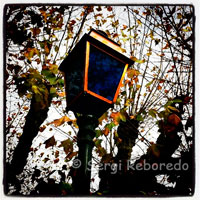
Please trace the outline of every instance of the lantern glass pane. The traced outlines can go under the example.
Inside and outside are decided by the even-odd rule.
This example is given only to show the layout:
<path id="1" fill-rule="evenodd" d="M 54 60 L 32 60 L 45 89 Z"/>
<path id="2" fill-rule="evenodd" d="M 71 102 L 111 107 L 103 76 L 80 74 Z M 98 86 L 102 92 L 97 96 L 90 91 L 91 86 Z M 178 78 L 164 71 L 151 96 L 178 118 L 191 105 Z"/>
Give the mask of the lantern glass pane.
<path id="1" fill-rule="evenodd" d="M 88 89 L 93 92 L 106 98 L 112 101 L 114 97 L 119 83 L 124 70 L 125 64 L 117 59 L 95 47 L 91 45 L 90 46 L 89 66 L 88 73 Z"/>

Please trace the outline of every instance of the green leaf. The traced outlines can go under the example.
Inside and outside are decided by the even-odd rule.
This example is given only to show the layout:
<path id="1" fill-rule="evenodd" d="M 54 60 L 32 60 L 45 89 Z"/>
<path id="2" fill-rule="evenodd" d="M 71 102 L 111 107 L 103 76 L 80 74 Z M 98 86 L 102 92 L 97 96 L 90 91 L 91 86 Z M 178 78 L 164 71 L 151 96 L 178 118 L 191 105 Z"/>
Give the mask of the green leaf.
<path id="1" fill-rule="evenodd" d="M 121 99 L 118 97 L 116 101 L 116 105 L 120 105 Z"/>
<path id="2" fill-rule="evenodd" d="M 50 70 L 45 70 L 47 69 L 43 70 L 42 69 L 41 74 L 47 78 L 50 77 L 54 76 Z"/>
<path id="3" fill-rule="evenodd" d="M 153 80 L 151 81 L 144 86 L 149 87 L 150 87 L 150 85 L 155 81 Z"/>
<path id="4" fill-rule="evenodd" d="M 106 125 L 106 129 L 107 128 L 110 130 L 114 127 L 116 126 L 114 122 L 110 122 L 112 123 Z"/>
<path id="5" fill-rule="evenodd" d="M 51 87 L 50 90 L 50 94 L 55 94 L 57 91 L 55 87 Z"/>
<path id="6" fill-rule="evenodd" d="M 102 139 L 98 139 L 95 141 L 95 145 L 96 147 L 101 146 Z"/>
<path id="7" fill-rule="evenodd" d="M 47 79 L 49 80 L 49 81 L 51 85 L 53 85 L 57 84 L 57 77 L 52 77 Z"/>
<path id="8" fill-rule="evenodd" d="M 100 130 L 95 130 L 96 135 L 96 139 L 97 138 L 102 135 L 102 131 Z"/>
<path id="9" fill-rule="evenodd" d="M 154 109 L 150 109 L 149 111 L 149 115 L 150 115 L 154 118 L 156 118 L 157 113 L 158 114 L 156 110 Z"/>
<path id="10" fill-rule="evenodd" d="M 182 100 L 180 99 L 175 99 L 171 101 L 173 101 L 173 103 L 182 103 Z"/>
<path id="11" fill-rule="evenodd" d="M 57 84 L 60 86 L 58 87 L 63 87 L 64 85 L 64 79 L 60 78 L 58 79 L 57 80 Z"/>
<path id="12" fill-rule="evenodd" d="M 141 114 L 139 114 L 136 116 L 136 120 L 139 121 L 143 121 L 144 119 Z"/>
<path id="13" fill-rule="evenodd" d="M 66 140 L 61 142 L 62 143 L 58 146 L 60 147 L 64 147 L 64 150 L 66 154 L 73 152 L 73 142 L 69 139 Z"/>
<path id="14" fill-rule="evenodd" d="M 124 122 L 126 122 L 127 114 L 125 110 L 121 110 L 120 113 L 120 119 Z"/>
<path id="15" fill-rule="evenodd" d="M 58 52 L 59 51 L 59 47 L 57 46 L 55 46 L 55 52 Z"/>

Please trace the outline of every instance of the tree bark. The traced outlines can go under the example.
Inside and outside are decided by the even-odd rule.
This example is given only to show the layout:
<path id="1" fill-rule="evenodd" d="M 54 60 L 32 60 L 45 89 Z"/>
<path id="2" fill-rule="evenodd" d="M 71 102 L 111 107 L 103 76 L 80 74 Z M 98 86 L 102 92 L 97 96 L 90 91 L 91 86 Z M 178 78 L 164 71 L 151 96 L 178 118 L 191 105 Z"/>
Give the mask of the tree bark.
<path id="1" fill-rule="evenodd" d="M 36 101 L 34 95 L 31 101 L 30 109 L 26 117 L 26 121 L 23 129 L 23 133 L 19 140 L 19 142 L 17 146 L 14 151 L 12 162 L 6 166 L 5 177 L 4 184 L 5 182 L 5 193 L 9 192 L 8 191 L 8 184 L 10 183 L 15 185 L 18 184 L 18 180 L 16 179 L 16 175 L 20 174 L 23 170 L 25 165 L 26 165 L 28 154 L 29 154 L 33 139 L 35 138 L 38 133 L 39 129 L 41 125 L 47 117 L 47 115 L 49 108 L 51 100 L 51 96 L 50 98 L 49 96 L 48 103 L 42 110 L 42 106 L 41 103 Z"/>

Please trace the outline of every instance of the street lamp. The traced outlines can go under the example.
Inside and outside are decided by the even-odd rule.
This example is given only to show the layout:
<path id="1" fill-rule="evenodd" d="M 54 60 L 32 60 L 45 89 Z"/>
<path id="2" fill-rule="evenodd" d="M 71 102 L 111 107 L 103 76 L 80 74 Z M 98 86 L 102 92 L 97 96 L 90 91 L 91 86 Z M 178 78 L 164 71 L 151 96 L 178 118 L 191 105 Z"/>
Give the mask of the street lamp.
<path id="1" fill-rule="evenodd" d="M 77 193 L 84 194 L 89 193 L 90 183 L 90 168 L 88 168 L 88 162 L 91 161 L 92 149 L 93 145 L 92 140 L 95 135 L 94 130 L 98 123 L 97 117 L 99 117 L 116 102 L 125 73 L 129 65 L 132 65 L 134 62 L 122 54 L 122 48 L 115 42 L 107 37 L 107 35 L 103 32 L 92 29 L 88 34 L 85 34 L 61 64 L 59 68 L 64 74 L 65 79 L 67 104 L 67 109 L 75 112 L 81 114 L 82 117 L 78 117 L 77 122 L 79 126 L 78 141 L 79 151 L 79 155 L 78 157 L 82 164 L 78 171 L 78 176 L 77 180 L 73 181 Z"/>

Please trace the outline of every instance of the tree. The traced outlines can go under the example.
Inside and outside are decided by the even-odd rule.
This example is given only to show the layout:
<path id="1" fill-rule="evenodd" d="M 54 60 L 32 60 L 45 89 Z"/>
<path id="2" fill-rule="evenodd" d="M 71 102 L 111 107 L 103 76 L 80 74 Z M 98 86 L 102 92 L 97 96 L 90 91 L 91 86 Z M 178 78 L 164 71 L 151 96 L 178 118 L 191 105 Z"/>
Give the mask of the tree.
<path id="1" fill-rule="evenodd" d="M 15 186 L 16 193 L 33 194 L 49 194 L 45 187 L 50 187 L 53 194 L 62 195 L 73 194 L 73 189 L 70 185 L 70 178 L 67 174 L 74 158 L 79 153 L 76 144 L 76 133 L 78 129 L 75 118 L 70 113 L 66 113 L 65 106 L 64 81 L 62 75 L 58 70 L 59 65 L 72 49 L 86 29 L 95 28 L 105 30 L 108 36 L 120 44 L 126 54 L 136 63 L 128 69 L 121 92 L 114 108 L 107 111 L 99 120 L 100 124 L 96 130 L 94 157 L 93 161 L 96 165 L 111 166 L 112 163 L 121 164 L 122 168 L 113 174 L 113 167 L 105 170 L 99 170 L 100 183 L 98 192 L 92 190 L 95 194 L 128 195 L 193 195 L 193 160 L 191 156 L 193 152 L 193 60 L 194 55 L 193 44 L 193 6 L 119 6 L 26 6 L 6 5 L 5 12 L 6 41 L 5 45 L 6 53 L 6 64 L 5 77 L 7 98 L 6 109 L 6 160 L 8 164 L 6 168 L 6 193 L 12 193 L 9 183 Z M 134 160 L 133 168 L 140 163 L 160 164 L 175 163 L 179 160 L 188 164 L 189 168 L 188 172 L 174 170 L 170 171 L 165 168 L 161 170 L 135 171 L 127 170 L 127 161 Z M 45 140 L 34 146 L 33 139 L 44 132 L 51 135 Z M 22 189 L 25 176 L 31 176 L 27 182 L 35 183 L 36 188 Z M 62 114 L 48 121 L 52 107 Z M 58 141 L 52 131 L 61 133 L 65 131 L 65 139 Z M 176 187 L 167 188 L 162 184 L 176 183 Z M 16 148 L 10 144 L 19 137 L 19 142 Z M 28 158 L 32 163 L 23 170 Z M 50 178 L 55 173 L 59 176 L 59 180 Z M 46 168 L 38 165 L 41 160 Z M 96 185 L 95 177 L 90 180 Z M 164 177 L 159 183 L 158 178 Z M 46 152 L 51 151 L 52 156 Z M 33 164 L 34 156 L 37 158 Z M 145 185 L 143 179 L 147 180 Z M 184 192 L 180 189 L 184 187 Z M 22 175 L 17 177 L 23 171 Z"/>

